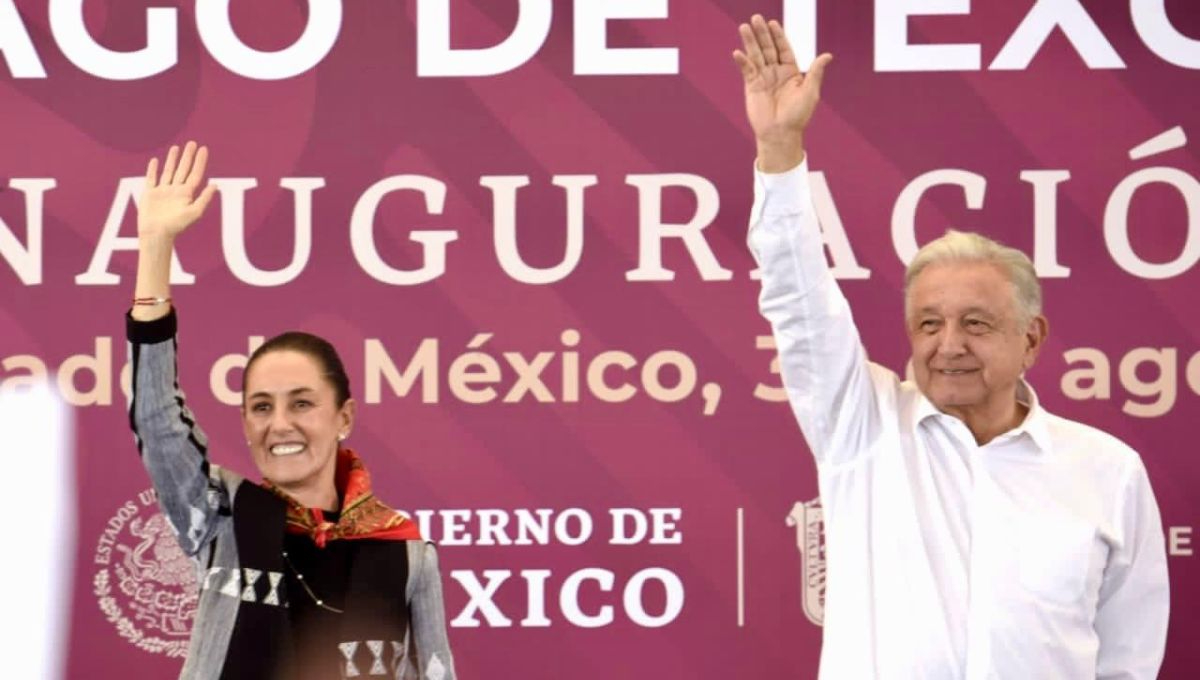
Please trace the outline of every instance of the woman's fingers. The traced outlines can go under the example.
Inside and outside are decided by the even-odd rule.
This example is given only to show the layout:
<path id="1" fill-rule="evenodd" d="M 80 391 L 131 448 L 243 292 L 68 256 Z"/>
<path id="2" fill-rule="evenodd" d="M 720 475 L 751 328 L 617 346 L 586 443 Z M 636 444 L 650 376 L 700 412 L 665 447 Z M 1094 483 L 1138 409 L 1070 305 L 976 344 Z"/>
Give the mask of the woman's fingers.
<path id="1" fill-rule="evenodd" d="M 199 186 L 203 180 L 206 168 L 208 156 L 208 150 L 206 146 L 201 146 L 196 151 L 193 162 L 190 168 L 189 172 L 184 181 L 185 185 L 193 189 Z"/>
<path id="2" fill-rule="evenodd" d="M 185 146 L 178 164 L 174 171 L 173 176 L 168 180 L 173 184 L 184 184 L 190 172 L 196 152 L 197 146 L 194 141 L 188 141 Z"/>
<path id="3" fill-rule="evenodd" d="M 178 146 L 172 145 L 169 150 L 165 161 L 163 167 L 162 173 L 158 179 L 157 183 L 158 185 L 171 183 L 177 166 L 180 151 Z"/>
<path id="4" fill-rule="evenodd" d="M 152 157 L 147 166 L 145 178 L 145 182 L 147 189 L 155 186 L 157 179 L 157 173 L 158 161 L 156 157 Z"/>
<path id="5" fill-rule="evenodd" d="M 193 221 L 203 214 L 209 204 L 212 200 L 216 192 L 216 186 L 209 183 L 197 198 L 192 205 L 192 209 L 194 213 Z"/>

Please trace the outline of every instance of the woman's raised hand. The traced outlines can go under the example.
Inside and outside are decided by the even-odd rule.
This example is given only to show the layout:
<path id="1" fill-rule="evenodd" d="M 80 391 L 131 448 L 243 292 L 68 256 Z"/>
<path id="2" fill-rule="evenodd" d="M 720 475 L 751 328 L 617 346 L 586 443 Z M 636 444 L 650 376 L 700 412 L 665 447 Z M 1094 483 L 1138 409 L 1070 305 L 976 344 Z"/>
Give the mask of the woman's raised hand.
<path id="1" fill-rule="evenodd" d="M 140 240 L 164 240 L 170 242 L 201 216 L 215 194 L 215 185 L 208 185 L 197 196 L 196 192 L 204 180 L 204 175 L 208 152 L 206 148 L 189 140 L 181 152 L 178 146 L 171 147 L 163 164 L 162 173 L 158 173 L 158 158 L 150 159 L 146 173 L 145 184 L 138 208 L 138 234 Z"/>

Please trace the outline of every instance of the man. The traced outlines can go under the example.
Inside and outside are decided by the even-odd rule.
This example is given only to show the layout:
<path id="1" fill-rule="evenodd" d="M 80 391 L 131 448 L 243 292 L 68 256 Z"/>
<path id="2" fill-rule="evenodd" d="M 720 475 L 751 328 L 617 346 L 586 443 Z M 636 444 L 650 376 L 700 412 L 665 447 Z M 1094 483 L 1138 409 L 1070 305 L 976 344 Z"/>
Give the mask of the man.
<path id="1" fill-rule="evenodd" d="M 1159 513 L 1143 466 L 1135 451 L 1103 432 L 1047 413 L 1021 375 L 1033 364 L 1048 332 L 1038 281 L 1027 256 L 980 236 L 953 232 L 923 248 L 908 269 L 905 291 L 906 321 L 916 384 L 868 361 L 845 299 L 829 271 L 806 180 L 804 139 L 830 55 L 820 55 L 804 76 L 779 24 L 756 16 L 740 30 L 744 48 L 733 55 L 744 76 L 747 113 L 757 141 L 757 168 L 749 244 L 762 269 L 761 311 L 773 326 L 789 400 L 816 461 L 827 535 L 827 591 L 821 678 L 839 680 L 872 678 L 1153 679 L 1162 660 L 1168 614 L 1166 558 Z"/>

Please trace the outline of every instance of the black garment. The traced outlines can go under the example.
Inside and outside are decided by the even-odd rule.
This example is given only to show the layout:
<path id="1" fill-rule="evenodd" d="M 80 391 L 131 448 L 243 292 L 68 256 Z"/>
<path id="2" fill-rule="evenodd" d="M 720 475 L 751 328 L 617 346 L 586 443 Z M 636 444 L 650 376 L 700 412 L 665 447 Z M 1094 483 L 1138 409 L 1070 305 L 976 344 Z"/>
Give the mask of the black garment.
<path id="1" fill-rule="evenodd" d="M 363 676 L 370 677 L 372 668 L 378 661 L 391 677 L 395 659 L 403 655 L 409 617 L 402 591 L 390 597 L 362 584 L 387 582 L 393 579 L 402 586 L 407 580 L 407 560 L 404 542 L 365 540 L 335 540 L 318 549 L 308 536 L 285 536 L 284 544 L 295 570 L 285 576 L 290 594 L 289 614 L 296 664 L 288 676 L 289 680 L 326 680 L 353 676 L 345 671 L 349 663 Z M 313 592 L 323 603 L 347 613 L 340 614 L 318 606 L 301 585 L 295 571 L 300 573 Z M 370 649 L 371 642 L 381 648 L 377 653 Z"/>
<path id="2" fill-rule="evenodd" d="M 324 549 L 318 548 L 308 535 L 286 534 L 284 540 L 284 549 L 287 553 L 285 579 L 288 591 L 291 595 L 288 612 L 292 638 L 296 649 L 334 649 L 341 640 L 331 639 L 340 628 L 342 615 L 319 606 L 305 588 L 305 584 L 326 605 L 344 611 L 353 548 L 348 541 L 330 541 Z M 324 672 L 327 662 L 308 663 L 298 670 L 297 678 L 320 680 L 330 677 L 341 677 Z M 325 510 L 324 515 L 328 521 L 337 523 L 339 514 Z M 304 583 L 299 582 L 302 574 Z"/>
<path id="3" fill-rule="evenodd" d="M 408 572 L 407 542 L 365 539 L 330 541 L 322 550 L 307 537 L 282 532 L 284 505 L 272 493 L 252 485 L 239 491 L 239 503 L 234 509 L 234 525 L 239 555 L 246 566 L 283 573 L 287 607 L 258 605 L 240 609 L 235 624 L 222 680 L 327 680 L 370 675 L 377 665 L 392 675 L 405 650 L 409 620 L 405 594 Z M 336 613 L 318 607 L 296 577 L 299 570 L 315 594 L 345 614 Z M 252 516 L 267 522 L 238 521 L 239 516 Z M 289 567 L 283 557 L 285 549 L 296 570 Z M 263 646 L 260 641 L 273 639 L 277 644 Z"/>

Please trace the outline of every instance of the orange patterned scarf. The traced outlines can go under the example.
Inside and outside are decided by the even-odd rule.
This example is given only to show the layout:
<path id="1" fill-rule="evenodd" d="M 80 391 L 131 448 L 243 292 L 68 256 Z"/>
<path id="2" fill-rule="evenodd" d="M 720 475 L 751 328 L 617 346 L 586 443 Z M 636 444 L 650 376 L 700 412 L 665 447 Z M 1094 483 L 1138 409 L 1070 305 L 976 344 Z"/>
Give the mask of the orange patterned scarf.
<path id="1" fill-rule="evenodd" d="M 287 533 L 308 535 L 319 548 L 324 548 L 328 540 L 378 539 L 383 540 L 422 540 L 416 523 L 407 519 L 375 497 L 371 490 L 370 475 L 359 457 L 352 450 L 343 448 L 337 452 L 335 483 L 342 501 L 340 517 L 337 523 L 329 522 L 321 509 L 307 508 L 265 478 L 262 486 L 279 497 L 287 503 L 286 528 Z"/>

